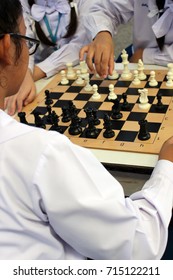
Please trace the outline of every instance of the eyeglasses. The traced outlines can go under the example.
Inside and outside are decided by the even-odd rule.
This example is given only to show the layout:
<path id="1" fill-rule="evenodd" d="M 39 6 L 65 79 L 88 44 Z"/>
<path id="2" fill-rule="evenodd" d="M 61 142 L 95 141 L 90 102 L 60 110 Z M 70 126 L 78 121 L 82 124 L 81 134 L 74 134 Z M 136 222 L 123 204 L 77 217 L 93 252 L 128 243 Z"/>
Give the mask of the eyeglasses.
<path id="1" fill-rule="evenodd" d="M 25 39 L 28 47 L 29 53 L 29 55 L 31 55 L 35 53 L 40 43 L 40 41 L 36 39 L 29 37 L 16 33 L 6 33 L 8 34 L 12 37 L 17 38 Z M 5 34 L 0 34 L 0 39 L 4 37 Z"/>

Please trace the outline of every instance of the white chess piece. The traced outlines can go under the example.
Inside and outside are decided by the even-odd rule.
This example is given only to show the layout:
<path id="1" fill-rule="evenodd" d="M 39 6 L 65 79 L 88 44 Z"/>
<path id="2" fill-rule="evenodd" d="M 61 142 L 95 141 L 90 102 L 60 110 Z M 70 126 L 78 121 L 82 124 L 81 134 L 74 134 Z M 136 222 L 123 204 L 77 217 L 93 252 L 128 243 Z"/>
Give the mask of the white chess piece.
<path id="1" fill-rule="evenodd" d="M 94 95 L 93 93 L 92 98 L 98 100 L 96 99 L 100 99 L 101 96 L 98 92 L 98 85 L 96 84 L 93 85 L 93 89 Z"/>
<path id="2" fill-rule="evenodd" d="M 85 84 L 84 90 L 90 92 L 88 91 L 92 91 L 93 87 L 91 86 L 90 81 L 89 73 L 86 73 L 85 76 L 86 86 Z"/>
<path id="3" fill-rule="evenodd" d="M 132 74 L 129 69 L 128 66 L 129 62 L 128 59 L 128 55 L 126 51 L 127 50 L 123 50 L 121 55 L 122 61 L 122 65 L 123 63 L 124 68 L 121 75 L 121 78 L 127 80 L 125 79 L 130 79 L 132 75 Z"/>
<path id="4" fill-rule="evenodd" d="M 116 96 L 114 89 L 114 86 L 115 85 L 111 84 L 109 86 L 109 92 L 108 99 L 110 100 L 114 100 L 117 98 L 117 94 Z"/>
<path id="5" fill-rule="evenodd" d="M 63 70 L 62 69 L 60 73 L 61 75 L 61 84 L 64 85 L 68 84 L 69 82 L 69 81 L 66 77 L 66 72 Z"/>
<path id="6" fill-rule="evenodd" d="M 145 75 L 144 70 L 144 65 L 141 59 L 139 59 L 138 62 L 138 76 L 140 80 L 145 80 L 147 76 Z"/>
<path id="7" fill-rule="evenodd" d="M 68 79 L 72 79 L 75 78 L 76 75 L 74 70 L 72 66 L 73 66 L 72 63 L 68 63 L 66 64 L 67 70 L 67 74 L 66 75 Z"/>
<path id="8" fill-rule="evenodd" d="M 138 70 L 134 70 L 133 74 L 134 72 L 134 81 L 133 79 L 132 84 L 137 85 L 139 85 L 141 82 L 138 76 Z"/>
<path id="9" fill-rule="evenodd" d="M 139 89 L 138 92 L 140 93 L 139 102 L 140 102 L 139 104 L 139 108 L 143 110 L 149 109 L 151 105 L 150 103 L 149 105 L 148 98 L 148 89 L 144 89 L 146 88 L 142 89 Z"/>
<path id="10" fill-rule="evenodd" d="M 114 80 L 118 79 L 119 75 L 115 69 L 114 68 L 112 75 L 108 75 L 108 79 L 113 80 Z"/>
<path id="11" fill-rule="evenodd" d="M 173 76 L 171 71 L 170 70 L 167 74 L 167 79 L 166 86 L 169 87 L 173 87 Z"/>
<path id="12" fill-rule="evenodd" d="M 77 78 L 75 82 L 77 83 L 75 84 L 81 85 L 85 82 L 84 81 L 81 76 L 81 71 L 79 70 L 76 71 Z"/>
<path id="13" fill-rule="evenodd" d="M 81 61 L 80 64 L 80 65 L 81 76 L 84 80 L 87 73 L 88 73 L 88 69 L 87 65 L 85 61 Z"/>
<path id="14" fill-rule="evenodd" d="M 151 71 L 150 74 L 150 78 L 149 85 L 152 87 L 154 87 L 158 85 L 158 83 L 156 79 L 155 78 L 155 71 Z"/>

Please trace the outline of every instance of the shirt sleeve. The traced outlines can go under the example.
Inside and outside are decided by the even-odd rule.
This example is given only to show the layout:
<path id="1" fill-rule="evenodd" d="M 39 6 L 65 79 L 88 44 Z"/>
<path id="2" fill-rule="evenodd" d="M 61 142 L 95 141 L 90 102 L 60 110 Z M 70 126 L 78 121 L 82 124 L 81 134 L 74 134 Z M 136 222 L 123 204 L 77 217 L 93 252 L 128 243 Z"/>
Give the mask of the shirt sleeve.
<path id="1" fill-rule="evenodd" d="M 173 61 L 173 44 L 167 45 L 165 43 L 164 48 L 161 52 L 158 47 L 154 48 L 145 48 L 143 52 L 143 62 L 146 64 L 151 64 L 156 65 L 167 66 L 167 64 L 171 61 Z"/>
<path id="2" fill-rule="evenodd" d="M 91 6 L 89 14 L 85 16 L 84 20 L 84 24 L 88 34 L 90 34 L 90 40 L 94 38 L 100 31 L 109 31 L 112 35 L 113 37 L 117 32 L 117 28 L 120 24 L 125 23 L 126 23 L 133 17 L 134 9 L 134 0 L 120 0 L 122 1 L 112 0 L 114 1 L 109 0 L 105 1 L 106 0 L 100 0 L 102 1 L 95 0 L 93 5 Z"/>
<path id="3" fill-rule="evenodd" d="M 84 256 L 94 259 L 160 259 L 166 248 L 168 224 L 170 220 L 173 203 L 173 163 L 164 160 L 159 161 L 151 177 L 141 191 L 125 199 L 123 189 L 119 183 L 87 149 L 74 145 L 64 136 L 58 136 L 48 142 L 50 143 L 40 159 L 34 178 L 34 185 L 40 194 L 40 198 L 45 213 L 51 226 L 58 235 L 78 252 Z"/>

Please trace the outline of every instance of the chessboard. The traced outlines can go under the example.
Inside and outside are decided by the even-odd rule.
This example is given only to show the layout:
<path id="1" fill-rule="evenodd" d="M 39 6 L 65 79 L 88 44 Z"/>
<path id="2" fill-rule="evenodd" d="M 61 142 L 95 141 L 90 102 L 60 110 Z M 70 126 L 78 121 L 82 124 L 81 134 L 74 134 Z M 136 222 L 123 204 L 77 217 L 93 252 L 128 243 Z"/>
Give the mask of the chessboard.
<path id="1" fill-rule="evenodd" d="M 61 75 L 57 74 L 45 88 L 39 93 L 34 101 L 23 109 L 23 116 L 17 116 L 16 119 L 29 125 L 35 125 L 50 130 L 55 130 L 67 136 L 75 144 L 92 149 L 112 151 L 134 152 L 144 154 L 153 154 L 157 156 L 164 141 L 173 135 L 173 87 L 167 86 L 167 70 L 155 70 L 155 77 L 158 83 L 156 86 L 149 86 L 150 70 L 144 70 L 147 79 L 140 81 L 139 86 L 132 83 L 134 77 L 124 80 L 121 76 L 121 70 L 118 71 L 119 77 L 116 79 L 103 79 L 93 74 L 89 74 L 90 86 L 96 85 L 100 96 L 98 100 L 93 98 L 93 90 L 89 91 L 85 89 L 85 84 L 80 84 L 76 83 L 76 78 L 68 79 L 69 83 L 65 85 L 61 84 Z M 114 100 L 108 98 L 110 84 L 114 86 L 114 91 L 117 96 L 119 112 L 120 117 L 114 118 L 112 113 L 112 109 L 115 104 Z M 151 105 L 146 109 L 141 109 L 139 105 L 139 94 L 138 89 L 148 89 L 148 103 Z M 141 138 L 140 123 L 146 123 L 145 132 L 145 136 Z M 69 115 L 69 111 L 73 111 L 73 117 Z"/>

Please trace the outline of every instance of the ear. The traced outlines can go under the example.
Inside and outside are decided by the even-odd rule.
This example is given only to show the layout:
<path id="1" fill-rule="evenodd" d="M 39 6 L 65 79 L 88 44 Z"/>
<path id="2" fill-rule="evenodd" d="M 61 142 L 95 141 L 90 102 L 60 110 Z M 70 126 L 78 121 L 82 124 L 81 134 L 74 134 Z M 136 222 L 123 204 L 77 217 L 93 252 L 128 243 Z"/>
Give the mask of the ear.
<path id="1" fill-rule="evenodd" d="M 1 63 L 3 63 L 7 65 L 11 64 L 12 63 L 10 47 L 11 47 L 11 38 L 9 34 L 5 34 L 3 38 L 0 41 L 0 59 Z"/>

